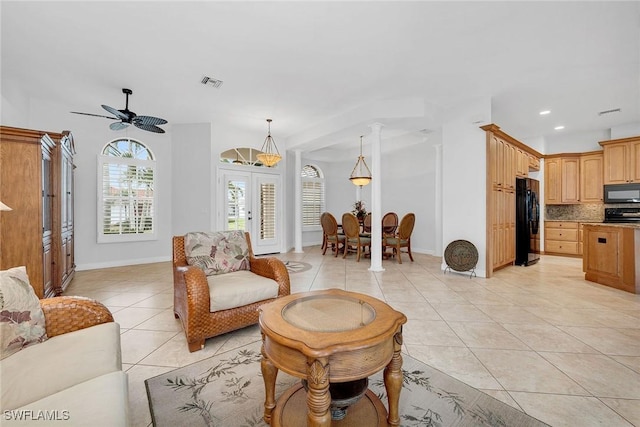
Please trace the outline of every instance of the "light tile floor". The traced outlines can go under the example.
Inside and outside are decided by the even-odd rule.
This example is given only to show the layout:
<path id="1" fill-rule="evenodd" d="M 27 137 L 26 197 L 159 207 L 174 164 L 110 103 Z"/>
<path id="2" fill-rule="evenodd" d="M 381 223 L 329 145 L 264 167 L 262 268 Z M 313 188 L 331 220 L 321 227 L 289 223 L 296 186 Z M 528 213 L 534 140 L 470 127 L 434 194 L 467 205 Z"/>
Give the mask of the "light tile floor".
<path id="1" fill-rule="evenodd" d="M 291 274 L 292 293 L 334 287 L 368 294 L 381 299 L 406 314 L 409 320 L 404 329 L 404 352 L 553 426 L 640 426 L 640 296 L 584 281 L 580 259 L 544 256 L 538 264 L 527 267 L 511 267 L 498 271 L 492 279 L 475 278 L 453 273 L 441 273 L 441 258 L 416 254 L 414 263 L 383 260 L 384 272 L 371 273 L 367 258 L 357 264 L 353 256 L 343 259 L 321 254 L 319 247 L 308 247 L 303 254 L 288 253 L 278 255 L 282 260 L 301 261 L 312 264 L 309 270 Z M 168 262 L 79 272 L 65 294 L 92 297 L 108 306 L 122 329 L 122 359 L 129 376 L 130 406 L 133 426 L 147 426 L 152 423 L 143 380 L 260 339 L 259 328 L 255 326 L 207 340 L 204 350 L 189 354 L 181 326 L 172 313 L 172 265 Z"/>

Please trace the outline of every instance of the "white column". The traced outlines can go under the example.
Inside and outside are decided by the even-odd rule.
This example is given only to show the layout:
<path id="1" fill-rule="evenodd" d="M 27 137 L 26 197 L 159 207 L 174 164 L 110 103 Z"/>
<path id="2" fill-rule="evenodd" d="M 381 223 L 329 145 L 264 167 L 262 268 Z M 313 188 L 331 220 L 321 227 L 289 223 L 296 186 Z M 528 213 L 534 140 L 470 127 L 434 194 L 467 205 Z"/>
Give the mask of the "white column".
<path id="1" fill-rule="evenodd" d="M 370 125 L 372 130 L 371 137 L 372 144 L 371 167 L 372 179 L 371 184 L 372 186 L 371 195 L 371 264 L 369 270 L 374 272 L 378 272 L 386 270 L 382 266 L 382 230 L 381 221 L 382 217 L 381 210 L 381 131 L 384 124 L 378 123 L 374 123 Z"/>
<path id="2" fill-rule="evenodd" d="M 295 240 L 294 253 L 303 253 L 302 244 L 302 191 L 301 168 L 302 168 L 301 161 L 301 150 L 295 150 L 295 167 L 294 171 L 295 175 L 295 195 L 294 200 L 295 208 L 294 206 L 295 218 Z"/>
<path id="3" fill-rule="evenodd" d="M 434 145 L 435 153 L 435 191 L 434 204 L 435 210 L 434 214 L 435 224 L 435 256 L 443 256 L 442 217 L 442 144 L 438 144 Z"/>

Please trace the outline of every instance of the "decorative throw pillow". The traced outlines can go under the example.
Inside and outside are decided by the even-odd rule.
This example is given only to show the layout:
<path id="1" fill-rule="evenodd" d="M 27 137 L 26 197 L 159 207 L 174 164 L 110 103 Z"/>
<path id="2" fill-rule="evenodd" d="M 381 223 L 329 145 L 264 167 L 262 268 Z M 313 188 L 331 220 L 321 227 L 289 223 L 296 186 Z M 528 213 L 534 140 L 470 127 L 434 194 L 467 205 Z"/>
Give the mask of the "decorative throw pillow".
<path id="1" fill-rule="evenodd" d="M 244 231 L 222 231 L 220 232 L 193 232 L 185 234 L 185 253 L 188 265 L 193 265 L 202 269 L 207 276 L 227 273 L 240 270 L 250 270 L 249 255 L 249 250 Z"/>
<path id="2" fill-rule="evenodd" d="M 40 305 L 39 300 L 29 282 L 25 267 L 21 266 L 0 272 L 0 360 L 32 344 L 42 342 L 47 339 L 44 314 Z"/>

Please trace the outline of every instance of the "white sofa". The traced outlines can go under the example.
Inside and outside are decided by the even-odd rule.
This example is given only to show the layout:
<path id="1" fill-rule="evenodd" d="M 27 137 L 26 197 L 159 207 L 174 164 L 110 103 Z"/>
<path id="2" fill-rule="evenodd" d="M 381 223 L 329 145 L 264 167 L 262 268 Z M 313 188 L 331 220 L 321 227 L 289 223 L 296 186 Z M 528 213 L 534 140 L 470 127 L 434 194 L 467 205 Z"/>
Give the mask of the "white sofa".
<path id="1" fill-rule="evenodd" d="M 48 340 L 29 346 L 0 361 L 1 408 L 0 426 L 45 425 L 76 426 L 99 426 L 112 427 L 129 425 L 127 375 L 122 370 L 119 324 L 115 323 L 109 310 L 97 301 L 79 297 L 58 297 L 40 300 L 45 315 Z"/>

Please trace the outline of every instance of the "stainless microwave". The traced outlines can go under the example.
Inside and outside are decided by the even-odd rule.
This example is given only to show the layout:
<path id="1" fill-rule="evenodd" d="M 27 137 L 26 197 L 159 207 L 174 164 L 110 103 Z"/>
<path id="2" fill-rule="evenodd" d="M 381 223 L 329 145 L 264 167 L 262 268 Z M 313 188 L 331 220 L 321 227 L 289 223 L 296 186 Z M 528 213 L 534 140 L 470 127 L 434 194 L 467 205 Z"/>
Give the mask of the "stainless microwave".
<path id="1" fill-rule="evenodd" d="M 630 183 L 626 184 L 616 184 L 604 185 L 604 203 L 640 203 L 640 183 Z"/>

